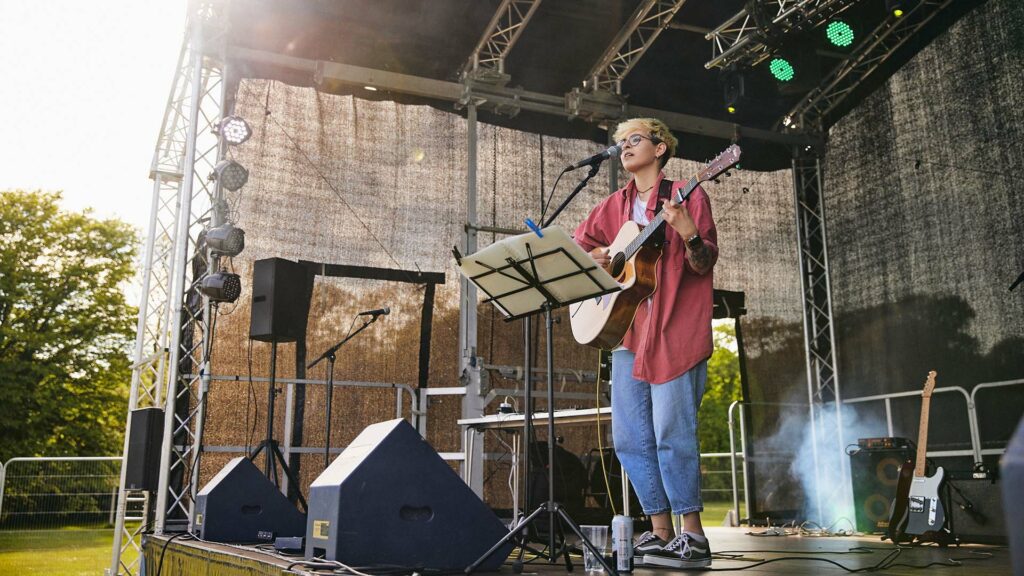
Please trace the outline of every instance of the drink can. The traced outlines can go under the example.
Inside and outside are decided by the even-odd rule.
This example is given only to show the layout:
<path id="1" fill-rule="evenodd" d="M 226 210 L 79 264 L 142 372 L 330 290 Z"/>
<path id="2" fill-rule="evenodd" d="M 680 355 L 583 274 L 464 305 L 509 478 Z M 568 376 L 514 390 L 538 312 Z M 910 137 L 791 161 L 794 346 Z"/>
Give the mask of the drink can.
<path id="1" fill-rule="evenodd" d="M 633 523 L 632 518 L 622 515 L 615 515 L 612 521 L 612 533 L 613 553 L 616 563 L 616 570 L 619 572 L 631 572 L 634 566 L 633 549 Z"/>

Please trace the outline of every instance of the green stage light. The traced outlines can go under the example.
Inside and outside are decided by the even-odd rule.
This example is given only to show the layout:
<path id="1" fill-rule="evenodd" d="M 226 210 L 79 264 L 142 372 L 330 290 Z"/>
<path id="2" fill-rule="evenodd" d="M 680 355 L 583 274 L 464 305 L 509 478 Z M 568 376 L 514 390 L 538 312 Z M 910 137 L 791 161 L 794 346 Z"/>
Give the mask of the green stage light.
<path id="1" fill-rule="evenodd" d="M 848 47 L 854 42 L 854 33 L 852 29 L 847 23 L 840 20 L 836 20 L 829 23 L 826 30 L 827 37 L 832 44 L 839 47 Z"/>
<path id="2" fill-rule="evenodd" d="M 774 57 L 769 64 L 769 70 L 774 78 L 781 82 L 787 82 L 792 80 L 795 76 L 795 70 L 789 61 L 780 57 Z"/>

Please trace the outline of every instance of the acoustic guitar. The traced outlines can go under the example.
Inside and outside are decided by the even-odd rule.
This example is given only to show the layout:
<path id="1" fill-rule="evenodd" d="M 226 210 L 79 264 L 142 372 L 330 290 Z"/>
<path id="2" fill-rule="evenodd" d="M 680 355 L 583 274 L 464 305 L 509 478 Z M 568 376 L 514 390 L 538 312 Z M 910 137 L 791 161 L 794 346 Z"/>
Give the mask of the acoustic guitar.
<path id="1" fill-rule="evenodd" d="M 632 221 L 624 223 L 608 248 L 611 259 L 608 271 L 622 287 L 621 291 L 582 301 L 570 307 L 570 318 L 573 335 L 579 343 L 607 350 L 613 349 L 620 344 L 632 323 L 639 305 L 656 291 L 656 266 L 662 255 L 662 230 L 665 226 L 664 213 L 660 212 L 644 227 Z M 682 204 L 699 184 L 716 178 L 739 162 L 741 151 L 734 143 L 685 183 L 670 200 L 675 205 Z"/>
<path id="2" fill-rule="evenodd" d="M 922 394 L 922 403 L 916 459 L 912 475 L 906 472 L 911 469 L 909 460 L 901 467 L 896 496 L 892 504 L 887 535 L 895 543 L 910 541 L 915 538 L 943 542 L 941 535 L 945 524 L 946 516 L 939 492 L 944 478 L 944 469 L 938 466 L 932 476 L 926 476 L 926 457 L 930 401 L 935 384 L 936 372 L 930 370 Z"/>

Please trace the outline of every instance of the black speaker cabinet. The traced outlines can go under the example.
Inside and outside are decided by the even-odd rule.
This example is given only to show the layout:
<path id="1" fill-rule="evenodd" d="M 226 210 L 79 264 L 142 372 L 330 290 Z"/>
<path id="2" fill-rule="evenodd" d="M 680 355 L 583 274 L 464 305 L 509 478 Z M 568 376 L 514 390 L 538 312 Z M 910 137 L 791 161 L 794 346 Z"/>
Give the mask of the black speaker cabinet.
<path id="1" fill-rule="evenodd" d="M 303 337 L 306 329 L 311 295 L 311 287 L 309 271 L 304 265 L 281 258 L 269 258 L 255 261 L 253 270 L 250 339 L 268 342 L 293 342 Z"/>
<path id="2" fill-rule="evenodd" d="M 888 526 L 890 506 L 895 494 L 899 476 L 899 468 L 906 460 L 913 460 L 914 455 L 913 451 L 905 448 L 877 448 L 859 450 L 851 455 L 850 467 L 853 487 L 856 527 L 858 531 L 869 533 L 884 532 Z"/>
<path id="3" fill-rule="evenodd" d="M 961 542 L 1005 545 L 1007 541 L 1000 487 L 1000 481 L 994 478 L 973 478 L 973 470 L 953 471 L 946 472 L 946 489 L 943 494 L 949 504 L 950 528 Z"/>
<path id="4" fill-rule="evenodd" d="M 255 542 L 259 540 L 257 532 L 270 532 L 276 537 L 294 537 L 304 535 L 305 517 L 247 457 L 237 457 L 229 462 L 197 495 L 192 533 L 204 540 L 219 542 Z"/>
<path id="5" fill-rule="evenodd" d="M 158 488 L 159 475 L 164 418 L 164 412 L 161 408 L 150 407 L 133 410 L 130 415 L 130 432 L 126 462 L 125 480 L 127 489 L 155 492 Z"/>
<path id="6" fill-rule="evenodd" d="M 310 486 L 305 558 L 322 557 L 357 566 L 385 565 L 445 571 L 463 571 L 509 532 L 503 524 L 409 423 L 400 419 L 375 424 L 365 428 Z M 480 571 L 496 571 L 511 552 L 512 545 L 508 544 L 496 552 L 480 567 Z"/>

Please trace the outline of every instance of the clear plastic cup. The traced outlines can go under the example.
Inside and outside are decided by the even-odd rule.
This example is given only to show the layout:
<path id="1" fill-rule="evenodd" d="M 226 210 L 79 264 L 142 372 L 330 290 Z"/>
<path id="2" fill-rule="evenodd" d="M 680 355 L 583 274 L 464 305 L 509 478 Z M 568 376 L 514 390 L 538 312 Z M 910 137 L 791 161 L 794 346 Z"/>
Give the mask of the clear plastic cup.
<path id="1" fill-rule="evenodd" d="M 608 539 L 608 526 L 602 525 L 583 525 L 581 527 L 583 534 L 600 554 L 602 557 L 606 555 L 606 550 Z M 599 560 L 582 542 L 581 544 L 584 555 L 584 568 L 586 572 L 603 572 L 604 569 Z"/>

